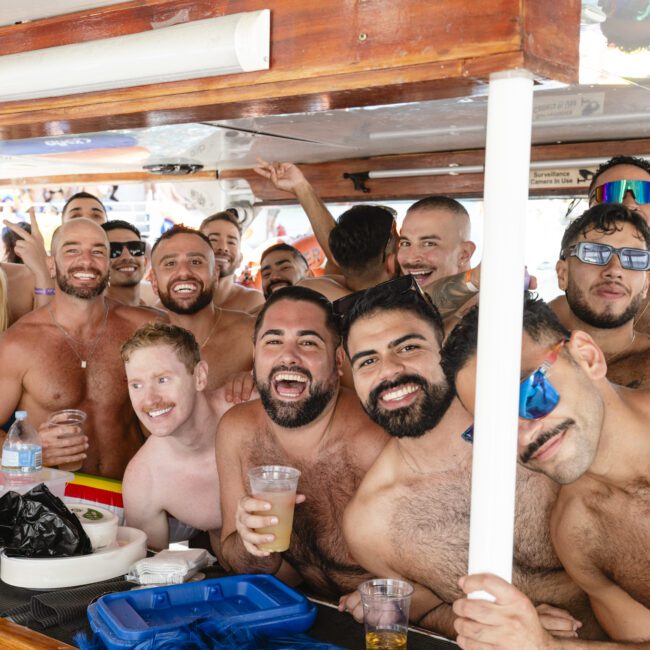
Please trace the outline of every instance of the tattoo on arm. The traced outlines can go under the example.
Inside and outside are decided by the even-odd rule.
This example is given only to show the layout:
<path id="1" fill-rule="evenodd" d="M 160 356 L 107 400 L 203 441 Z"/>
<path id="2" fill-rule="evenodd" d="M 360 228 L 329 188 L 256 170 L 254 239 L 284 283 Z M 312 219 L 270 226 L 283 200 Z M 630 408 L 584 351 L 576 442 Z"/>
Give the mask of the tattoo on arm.
<path id="1" fill-rule="evenodd" d="M 443 320 L 453 315 L 460 307 L 477 293 L 475 290 L 469 289 L 465 281 L 465 273 L 462 272 L 455 275 L 446 277 L 436 281 L 429 287 L 425 289 L 438 309 Z"/>

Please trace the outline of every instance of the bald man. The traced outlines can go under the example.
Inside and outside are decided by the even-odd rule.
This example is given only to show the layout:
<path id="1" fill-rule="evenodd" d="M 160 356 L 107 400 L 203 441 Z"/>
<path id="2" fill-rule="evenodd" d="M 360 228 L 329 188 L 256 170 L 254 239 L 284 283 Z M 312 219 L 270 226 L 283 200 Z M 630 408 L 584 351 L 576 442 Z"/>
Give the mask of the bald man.
<path id="1" fill-rule="evenodd" d="M 64 224 L 55 231 L 52 242 L 52 255 L 48 260 L 51 275 L 56 280 L 56 293 L 51 303 L 28 314 L 6 331 L 0 338 L 0 420 L 6 422 L 15 410 L 26 410 L 33 425 L 37 427 L 42 438 L 44 465 L 81 470 L 92 474 L 121 479 L 127 463 L 144 441 L 138 421 L 130 404 L 120 348 L 140 325 L 152 318 L 150 311 L 107 301 L 103 294 L 108 282 L 109 246 L 106 234 L 98 224 L 80 217 Z M 68 408 L 84 410 L 88 416 L 83 434 L 66 425 L 46 427 L 50 412 Z"/>

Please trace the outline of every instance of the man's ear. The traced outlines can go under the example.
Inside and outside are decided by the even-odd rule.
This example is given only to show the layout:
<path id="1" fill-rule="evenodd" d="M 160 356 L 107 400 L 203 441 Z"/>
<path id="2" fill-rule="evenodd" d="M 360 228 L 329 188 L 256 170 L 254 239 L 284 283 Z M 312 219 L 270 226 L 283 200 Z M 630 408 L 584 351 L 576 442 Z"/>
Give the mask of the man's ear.
<path id="1" fill-rule="evenodd" d="M 558 286 L 562 291 L 566 291 L 568 284 L 568 260 L 558 260 L 556 264 L 556 272 L 558 280 Z"/>
<path id="2" fill-rule="evenodd" d="M 52 279 L 56 278 L 56 270 L 54 258 L 53 254 L 46 256 L 46 264 L 49 274 Z"/>
<path id="3" fill-rule="evenodd" d="M 397 273 L 397 257 L 396 253 L 388 253 L 384 263 L 387 274 L 391 278 L 395 277 Z"/>
<path id="4" fill-rule="evenodd" d="M 342 344 L 338 346 L 336 351 L 335 358 L 337 373 L 339 377 L 343 377 L 343 365 L 345 357 L 345 353 Z"/>
<path id="5" fill-rule="evenodd" d="M 583 369 L 590 378 L 594 380 L 598 380 L 606 378 L 607 370 L 607 365 L 604 354 L 600 348 L 589 334 L 581 330 L 574 330 L 567 345 L 568 350 L 572 357 Z"/>
<path id="6" fill-rule="evenodd" d="M 197 391 L 201 392 L 207 387 L 208 381 L 208 365 L 206 361 L 202 360 L 197 363 L 195 367 L 194 372 L 195 387 Z"/>
<path id="7" fill-rule="evenodd" d="M 645 275 L 645 281 L 644 286 L 642 291 L 642 295 L 645 299 L 647 297 L 650 281 L 650 272 L 646 272 Z"/>
<path id="8" fill-rule="evenodd" d="M 149 279 L 152 289 L 154 293 L 159 299 L 159 295 L 157 279 L 156 274 L 153 268 L 154 267 L 152 267 L 149 274 Z"/>
<path id="9" fill-rule="evenodd" d="M 476 244 L 471 241 L 465 241 L 460 245 L 460 249 L 458 259 L 458 266 L 460 271 L 469 269 L 471 258 L 476 249 Z"/>

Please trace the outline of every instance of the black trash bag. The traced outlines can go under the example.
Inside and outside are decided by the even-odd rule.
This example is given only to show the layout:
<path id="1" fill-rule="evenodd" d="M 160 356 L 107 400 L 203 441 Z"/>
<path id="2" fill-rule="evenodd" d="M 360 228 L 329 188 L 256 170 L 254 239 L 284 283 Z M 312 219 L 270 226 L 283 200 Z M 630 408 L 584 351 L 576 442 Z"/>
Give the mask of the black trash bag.
<path id="1" fill-rule="evenodd" d="M 92 550 L 91 542 L 81 525 L 77 517 L 66 508 L 62 500 L 52 494 L 45 484 L 41 483 L 23 495 L 10 491 L 0 497 L 0 546 L 4 546 L 6 555 L 13 557 L 62 557 L 91 554 Z"/>

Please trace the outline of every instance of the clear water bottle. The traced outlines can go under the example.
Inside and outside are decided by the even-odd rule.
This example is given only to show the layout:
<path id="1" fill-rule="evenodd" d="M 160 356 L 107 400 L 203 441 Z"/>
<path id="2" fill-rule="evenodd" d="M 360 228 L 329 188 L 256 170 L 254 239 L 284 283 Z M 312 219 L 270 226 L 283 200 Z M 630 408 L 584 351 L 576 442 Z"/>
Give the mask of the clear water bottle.
<path id="1" fill-rule="evenodd" d="M 28 421 L 26 411 L 16 411 L 15 416 L 15 421 L 10 428 L 2 448 L 2 469 L 5 474 L 12 475 L 24 475 L 42 470 L 42 447 L 39 435 Z"/>

